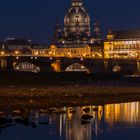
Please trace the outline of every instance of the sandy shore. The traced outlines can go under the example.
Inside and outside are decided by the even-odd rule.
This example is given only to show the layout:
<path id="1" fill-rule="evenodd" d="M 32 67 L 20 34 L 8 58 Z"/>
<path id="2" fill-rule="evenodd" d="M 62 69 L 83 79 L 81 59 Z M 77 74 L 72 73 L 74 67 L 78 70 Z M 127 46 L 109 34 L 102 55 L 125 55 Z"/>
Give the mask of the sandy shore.
<path id="1" fill-rule="evenodd" d="M 2 109 L 7 105 L 11 108 L 16 108 L 20 107 L 26 108 L 31 107 L 33 108 L 58 106 L 71 106 L 92 105 L 101 105 L 113 103 L 124 102 L 140 101 L 140 87 L 138 86 L 130 86 L 110 85 L 100 85 L 94 84 L 88 85 L 84 85 L 80 84 L 82 85 L 65 85 L 61 86 L 37 87 L 31 86 L 27 87 L 21 86 L 16 86 L 0 87 L 0 109 Z"/>
<path id="2" fill-rule="evenodd" d="M 34 108 L 42 107 L 65 106 L 70 106 L 93 105 L 105 105 L 103 104 L 122 102 L 140 101 L 140 78 L 125 78 L 121 76 L 105 75 L 104 74 L 100 75 L 86 75 L 82 73 L 67 73 L 55 74 L 49 73 L 51 74 L 45 73 L 36 74 L 28 73 L 6 72 L 0 72 L 0 109 L 15 108 L 22 108 L 20 107 L 27 108 L 29 107 Z"/>
<path id="3" fill-rule="evenodd" d="M 78 98 L 84 97 L 82 98 L 99 97 L 113 96 L 128 95 L 140 95 L 140 87 L 138 86 L 125 86 L 115 85 L 117 86 L 111 85 L 96 85 L 92 84 L 90 85 L 86 85 L 80 84 L 82 85 L 72 85 L 54 86 L 39 87 L 31 86 L 25 86 L 27 87 L 21 86 L 14 86 L 0 87 L 0 97 L 17 98 L 23 98 L 30 97 L 28 98 L 37 97 L 44 97 L 53 98 L 68 97 L 75 98 L 80 97 Z"/>

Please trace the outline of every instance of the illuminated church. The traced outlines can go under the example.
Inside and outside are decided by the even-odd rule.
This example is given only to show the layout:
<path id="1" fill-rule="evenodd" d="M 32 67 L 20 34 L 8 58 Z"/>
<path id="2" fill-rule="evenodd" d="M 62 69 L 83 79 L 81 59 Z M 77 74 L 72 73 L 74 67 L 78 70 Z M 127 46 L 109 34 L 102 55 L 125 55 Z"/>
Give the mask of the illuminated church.
<path id="1" fill-rule="evenodd" d="M 53 40 L 52 38 L 51 44 L 48 49 L 42 49 L 36 50 L 38 49 L 33 50 L 33 54 L 37 56 L 38 55 L 61 57 L 97 57 L 101 58 L 102 56 L 102 42 L 100 28 L 98 22 L 94 23 L 94 28 L 95 29 L 91 30 L 91 26 L 90 17 L 83 5 L 83 1 L 81 0 L 72 0 L 70 8 L 69 7 L 64 18 L 64 26 L 63 30 L 61 26 L 58 22 L 55 26 Z"/>
<path id="2" fill-rule="evenodd" d="M 101 34 L 100 30 L 100 26 L 98 22 L 95 22 L 94 24 L 94 28 L 95 29 L 91 30 L 91 24 L 90 17 L 83 5 L 83 1 L 81 0 L 72 0 L 70 8 L 69 7 L 64 18 L 64 26 L 63 30 L 61 26 L 58 22 L 55 26 L 53 40 L 52 38 L 51 44 L 48 49 L 38 49 L 40 50 L 35 49 L 34 48 L 33 53 L 35 56 L 42 55 L 52 57 L 71 57 L 76 58 L 74 57 L 82 58 L 87 57 L 92 58 L 90 57 L 97 58 L 102 58 L 103 54 L 102 50 L 103 50 Z"/>
<path id="3" fill-rule="evenodd" d="M 57 46 L 62 47 L 84 47 L 88 45 L 95 45 L 95 44 L 100 46 L 101 44 L 101 38 L 100 27 L 98 23 L 95 23 L 94 29 L 92 32 L 91 29 L 90 17 L 89 15 L 85 8 L 83 6 L 83 1 L 81 0 L 72 0 L 71 7 L 68 9 L 64 19 L 64 28 L 62 31 L 60 24 L 58 24 L 55 26 L 55 30 L 54 37 L 52 42 Z"/>
<path id="4" fill-rule="evenodd" d="M 71 0 L 71 5 L 67 10 L 64 19 L 64 27 L 62 27 L 58 22 L 55 26 L 54 33 L 51 43 L 48 47 L 46 46 L 32 44 L 34 45 L 30 46 L 31 50 L 31 54 L 36 57 L 40 56 L 45 57 L 64 57 L 83 58 L 102 58 L 103 56 L 103 42 L 101 36 L 100 26 L 98 22 L 97 21 L 91 26 L 90 16 L 89 15 L 87 11 L 84 7 L 83 4 L 83 0 Z M 21 52 L 18 46 L 25 46 L 21 44 L 15 45 L 17 49 L 15 52 L 18 52 L 18 56 Z"/>

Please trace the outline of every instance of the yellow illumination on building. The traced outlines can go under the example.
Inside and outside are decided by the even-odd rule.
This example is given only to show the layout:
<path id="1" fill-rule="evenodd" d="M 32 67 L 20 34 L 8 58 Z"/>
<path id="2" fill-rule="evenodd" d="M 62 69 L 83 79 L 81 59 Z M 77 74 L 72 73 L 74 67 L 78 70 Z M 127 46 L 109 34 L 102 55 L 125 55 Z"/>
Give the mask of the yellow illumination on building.
<path id="1" fill-rule="evenodd" d="M 34 55 L 38 55 L 39 54 L 37 50 L 36 52 L 35 50 Z"/>
<path id="2" fill-rule="evenodd" d="M 61 62 L 58 60 L 51 64 L 52 67 L 55 72 L 61 72 Z"/>
<path id="3" fill-rule="evenodd" d="M 113 58 L 114 59 L 135 59 L 139 60 L 140 59 L 139 55 L 140 57 L 140 37 L 138 33 L 138 31 L 116 31 L 112 32 L 110 30 L 107 36 L 107 38 L 104 42 L 104 58 L 107 59 Z"/>
<path id="4" fill-rule="evenodd" d="M 97 58 L 95 57 L 100 58 L 102 58 L 102 50 L 100 46 L 93 47 L 93 48 L 89 46 L 84 46 L 86 47 L 81 46 L 77 47 L 58 47 L 55 45 L 50 45 L 50 47 L 43 49 L 34 49 L 32 50 L 33 56 L 37 56 L 44 57 L 42 56 L 49 57 L 59 57 L 57 58 L 61 57 L 74 58 L 93 58 L 91 57 Z"/>

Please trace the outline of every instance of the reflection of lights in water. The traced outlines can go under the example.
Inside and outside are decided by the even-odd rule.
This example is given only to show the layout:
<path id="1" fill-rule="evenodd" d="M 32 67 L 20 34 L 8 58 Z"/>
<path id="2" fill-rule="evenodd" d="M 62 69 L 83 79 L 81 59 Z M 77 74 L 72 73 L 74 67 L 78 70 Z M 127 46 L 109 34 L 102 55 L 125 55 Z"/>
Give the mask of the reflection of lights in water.
<path id="1" fill-rule="evenodd" d="M 108 124 L 113 125 L 115 123 L 119 122 L 129 125 L 139 122 L 140 122 L 140 118 L 139 118 L 140 116 L 139 115 L 140 103 L 136 102 L 134 103 L 117 104 L 107 105 L 105 107 L 105 120 L 106 120 Z"/>
<path id="2" fill-rule="evenodd" d="M 41 126 L 40 121 L 45 120 L 46 120 L 47 117 L 47 122 L 49 122 L 49 126 L 45 124 L 43 127 L 47 127 L 50 131 L 47 131 L 49 135 L 53 135 L 60 136 L 60 139 L 64 139 L 64 136 L 66 136 L 66 140 L 88 140 L 93 139 L 92 136 L 99 136 L 103 131 L 108 129 L 111 133 L 112 130 L 119 129 L 134 128 L 139 126 L 140 122 L 140 112 L 139 114 L 140 107 L 140 103 L 139 102 L 135 102 L 131 103 L 128 103 L 112 104 L 101 106 L 92 106 L 74 107 L 56 108 L 57 111 L 61 110 L 62 111 L 66 111 L 66 113 L 65 114 L 61 113 L 60 114 L 52 113 L 41 116 L 40 111 L 32 111 L 28 114 L 30 114 L 29 118 L 31 122 L 32 122 L 37 126 L 35 127 L 40 127 L 42 130 Z M 93 116 L 93 118 L 89 120 L 86 120 L 90 123 L 81 126 L 81 122 L 83 114 L 87 114 Z M 22 111 L 21 112 L 21 116 L 23 116 Z M 71 112 L 70 116 L 69 117 L 70 110 Z M 74 110 L 74 112 L 71 111 Z"/>
<path id="3" fill-rule="evenodd" d="M 59 127 L 60 133 L 59 131 L 60 135 L 61 138 L 62 135 L 62 129 L 63 123 L 62 125 L 63 121 L 62 122 L 63 117 L 61 113 L 60 118 L 60 129 Z"/>

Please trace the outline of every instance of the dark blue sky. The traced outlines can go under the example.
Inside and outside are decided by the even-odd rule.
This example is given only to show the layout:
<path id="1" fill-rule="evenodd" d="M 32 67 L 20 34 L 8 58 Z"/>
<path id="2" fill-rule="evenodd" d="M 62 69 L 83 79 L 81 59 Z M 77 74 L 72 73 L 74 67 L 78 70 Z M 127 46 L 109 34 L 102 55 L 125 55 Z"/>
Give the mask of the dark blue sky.
<path id="1" fill-rule="evenodd" d="M 33 42 L 42 43 L 48 43 L 51 39 L 53 31 L 54 26 L 58 17 L 62 24 L 63 23 L 63 19 L 66 11 L 69 6 L 70 6 L 71 0 L 0 0 L 0 40 L 2 40 L 8 37 L 12 37 L 25 38 L 31 39 Z M 93 23 L 96 18 L 98 19 L 101 25 L 103 34 L 105 35 L 108 28 L 117 29 L 140 29 L 140 0 L 83 0 L 85 6 L 88 11 L 90 16 L 91 16 L 91 23 Z"/>

